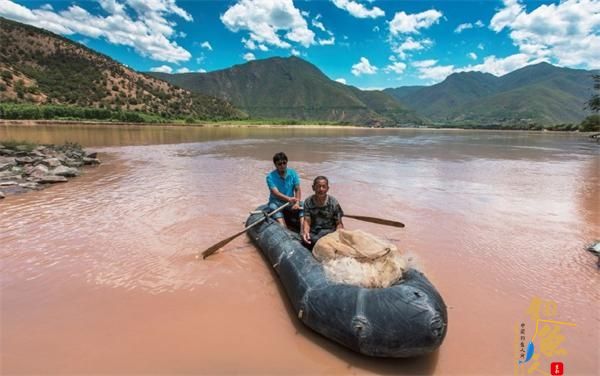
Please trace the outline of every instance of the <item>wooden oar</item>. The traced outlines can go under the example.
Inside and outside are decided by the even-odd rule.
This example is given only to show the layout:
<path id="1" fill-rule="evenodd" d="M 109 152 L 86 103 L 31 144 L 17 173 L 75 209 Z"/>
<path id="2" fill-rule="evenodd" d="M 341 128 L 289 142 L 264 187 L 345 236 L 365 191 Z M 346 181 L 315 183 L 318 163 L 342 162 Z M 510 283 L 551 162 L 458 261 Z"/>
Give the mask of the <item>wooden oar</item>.
<path id="1" fill-rule="evenodd" d="M 205 259 L 209 256 L 228 243 L 251 228 L 262 222 L 276 213 L 282 210 L 286 207 L 290 205 L 289 201 L 276 209 L 260 219 L 254 222 L 241 231 L 213 245 L 207 249 L 201 252 L 202 258 Z"/>
<path id="2" fill-rule="evenodd" d="M 346 217 L 364 221 L 379 224 L 384 225 L 401 228 L 406 227 L 403 223 L 395 221 L 384 219 L 372 217 L 364 216 L 359 216 L 344 214 L 343 217 Z"/>

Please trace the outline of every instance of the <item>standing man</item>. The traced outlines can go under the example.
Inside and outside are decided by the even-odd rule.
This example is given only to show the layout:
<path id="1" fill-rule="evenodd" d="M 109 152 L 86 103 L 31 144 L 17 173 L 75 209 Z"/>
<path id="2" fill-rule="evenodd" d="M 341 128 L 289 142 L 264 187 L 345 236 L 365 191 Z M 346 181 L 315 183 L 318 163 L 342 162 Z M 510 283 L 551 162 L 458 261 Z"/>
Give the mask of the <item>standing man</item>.
<path id="1" fill-rule="evenodd" d="M 285 228 L 287 228 L 284 215 L 299 217 L 301 230 L 304 221 L 302 207 L 301 196 L 300 179 L 295 170 L 287 167 L 288 158 L 284 152 L 278 152 L 273 157 L 273 162 L 275 166 L 275 170 L 271 171 L 266 178 L 266 182 L 270 192 L 269 201 L 269 210 L 274 210 L 288 202 L 291 204 L 282 211 L 276 213 L 272 216 Z"/>

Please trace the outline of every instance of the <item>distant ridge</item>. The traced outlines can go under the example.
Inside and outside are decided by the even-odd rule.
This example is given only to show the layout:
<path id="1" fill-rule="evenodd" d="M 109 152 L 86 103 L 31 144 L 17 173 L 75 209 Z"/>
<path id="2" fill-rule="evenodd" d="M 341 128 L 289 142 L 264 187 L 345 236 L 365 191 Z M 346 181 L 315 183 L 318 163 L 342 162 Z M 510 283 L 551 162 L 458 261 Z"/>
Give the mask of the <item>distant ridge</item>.
<path id="1" fill-rule="evenodd" d="M 149 74 L 196 93 L 204 93 L 229 101 L 255 118 L 270 118 L 312 120 L 322 120 L 360 124 L 398 126 L 412 124 L 421 124 L 422 120 L 412 111 L 404 107 L 387 94 L 380 91 L 365 91 L 331 80 L 315 66 L 297 57 L 282 58 L 275 57 L 267 59 L 253 61 L 226 69 L 207 73 L 184 73 L 180 74 L 150 73 Z"/>
<path id="2" fill-rule="evenodd" d="M 168 117 L 190 116 L 199 119 L 229 119 L 246 116 L 224 100 L 192 93 L 165 82 L 130 69 L 108 57 L 70 40 L 47 31 L 0 17 L 0 102 L 4 103 L 74 105 L 87 108 L 134 111 Z"/>
<path id="3" fill-rule="evenodd" d="M 557 67 L 547 63 L 540 63 L 519 69 L 500 77 L 480 72 L 464 72 L 451 74 L 442 82 L 432 86 L 408 90 L 404 88 L 385 89 L 401 103 L 416 110 L 418 114 L 436 123 L 445 124 L 544 124 L 579 123 L 589 114 L 585 109 L 585 103 L 590 97 L 593 85 L 592 76 L 596 71 L 590 71 Z"/>

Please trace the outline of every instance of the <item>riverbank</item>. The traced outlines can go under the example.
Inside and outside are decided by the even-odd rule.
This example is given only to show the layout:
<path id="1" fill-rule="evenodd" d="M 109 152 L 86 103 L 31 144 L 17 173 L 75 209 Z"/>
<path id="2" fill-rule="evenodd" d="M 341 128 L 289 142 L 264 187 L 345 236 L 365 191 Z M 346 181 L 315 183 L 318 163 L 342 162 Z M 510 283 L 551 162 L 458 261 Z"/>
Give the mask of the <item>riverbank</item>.
<path id="1" fill-rule="evenodd" d="M 8 195 L 17 194 L 35 190 L 41 190 L 54 184 L 67 182 L 71 178 L 79 176 L 81 167 L 101 164 L 96 153 L 88 153 L 79 144 L 67 143 L 63 145 L 38 145 L 26 142 L 2 141 L 0 145 L 0 200 Z"/>

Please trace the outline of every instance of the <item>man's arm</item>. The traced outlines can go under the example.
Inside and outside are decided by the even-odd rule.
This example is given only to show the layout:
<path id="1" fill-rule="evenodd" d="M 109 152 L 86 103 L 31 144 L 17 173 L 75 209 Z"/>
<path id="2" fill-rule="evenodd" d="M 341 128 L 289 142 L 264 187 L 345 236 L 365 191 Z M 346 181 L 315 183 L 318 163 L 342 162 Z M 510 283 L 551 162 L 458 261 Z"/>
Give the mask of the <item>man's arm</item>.
<path id="1" fill-rule="evenodd" d="M 305 243 L 310 244 L 311 244 L 310 232 L 311 222 L 310 218 L 309 216 L 305 216 L 304 219 L 303 232 L 302 237 Z"/>
<path id="2" fill-rule="evenodd" d="M 273 195 L 281 201 L 293 203 L 291 204 L 296 205 L 298 200 L 296 197 L 290 197 L 283 194 L 275 187 L 274 187 L 270 190 Z"/>

